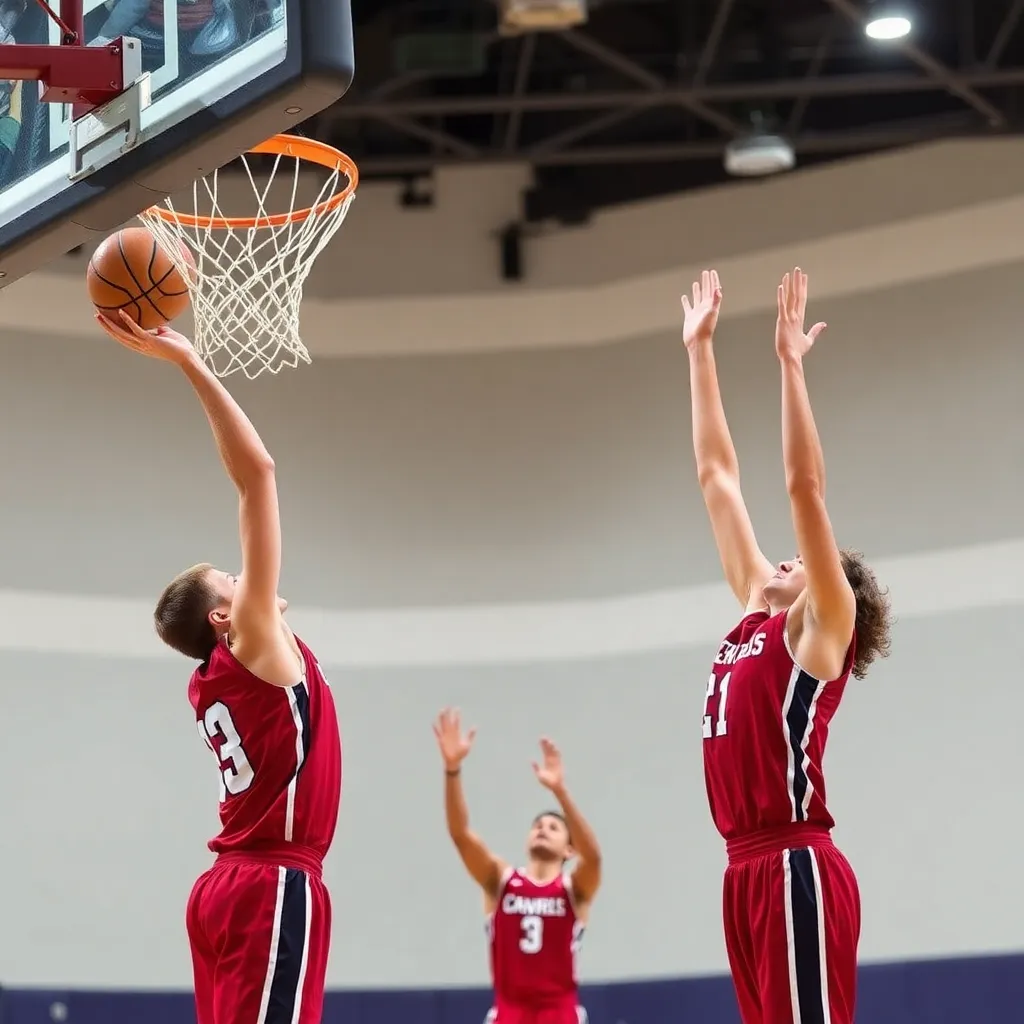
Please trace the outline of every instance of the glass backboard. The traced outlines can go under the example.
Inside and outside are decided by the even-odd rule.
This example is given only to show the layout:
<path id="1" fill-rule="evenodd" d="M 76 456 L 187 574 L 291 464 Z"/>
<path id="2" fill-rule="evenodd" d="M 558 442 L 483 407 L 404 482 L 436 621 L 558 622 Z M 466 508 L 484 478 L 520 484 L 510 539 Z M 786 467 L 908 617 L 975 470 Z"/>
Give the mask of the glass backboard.
<path id="1" fill-rule="evenodd" d="M 348 0 L 84 0 L 86 41 L 97 46 L 123 35 L 140 40 L 143 72 L 149 75 L 146 106 L 140 112 L 138 137 L 133 146 L 94 172 L 72 181 L 70 107 L 40 101 L 36 82 L 0 82 L 0 288 L 96 234 L 114 229 L 145 208 L 258 143 L 301 122 L 341 97 L 353 77 L 352 26 Z M 0 0 L 0 42 L 59 44 L 59 29 L 34 0 Z"/>

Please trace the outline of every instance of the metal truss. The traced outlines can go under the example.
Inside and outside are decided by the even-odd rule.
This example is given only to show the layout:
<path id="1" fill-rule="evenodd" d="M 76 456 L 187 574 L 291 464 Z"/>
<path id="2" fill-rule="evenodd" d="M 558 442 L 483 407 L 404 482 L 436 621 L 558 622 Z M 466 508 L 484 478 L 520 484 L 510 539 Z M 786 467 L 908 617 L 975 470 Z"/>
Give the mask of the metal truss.
<path id="1" fill-rule="evenodd" d="M 360 123 L 386 125 L 401 138 L 419 141 L 424 147 L 394 145 L 392 153 L 371 148 L 357 156 L 364 173 L 397 176 L 427 173 L 433 166 L 472 162 L 528 162 L 538 167 L 584 167 L 605 164 L 714 161 L 732 139 L 750 129 L 749 111 L 771 104 L 785 115 L 774 127 L 788 135 L 798 154 L 827 157 L 901 146 L 943 137 L 1008 132 L 1016 129 L 1014 90 L 1024 90 L 1024 53 L 1016 46 L 1018 61 L 1002 66 L 1024 15 L 1024 0 L 984 0 L 987 15 L 1001 14 L 989 27 L 986 52 L 974 57 L 971 0 L 958 0 L 967 20 L 960 27 L 962 60 L 941 59 L 914 41 L 899 40 L 889 49 L 902 55 L 905 71 L 874 71 L 862 45 L 855 45 L 867 16 L 863 0 L 820 0 L 818 37 L 800 45 L 789 42 L 783 76 L 714 73 L 725 48 L 735 69 L 739 42 L 730 35 L 730 23 L 750 0 L 705 0 L 704 35 L 689 52 L 679 54 L 678 75 L 671 76 L 618 48 L 588 29 L 552 34 L 568 59 L 581 60 L 598 72 L 603 88 L 536 92 L 531 81 L 538 62 L 538 36 L 503 41 L 507 71 L 502 89 L 477 93 L 431 90 L 428 76 L 406 75 L 388 79 L 364 94 L 351 96 L 318 117 L 314 130 L 322 137 L 351 140 Z M 872 106 L 869 117 L 825 131 L 808 128 L 808 109 L 817 101 L 854 100 Z M 630 132 L 631 122 L 656 111 L 682 111 L 696 129 L 687 133 L 664 129 L 661 138 Z M 933 107 L 916 116 L 890 120 L 884 115 L 891 97 L 934 97 Z M 557 127 L 546 133 L 526 130 L 533 115 L 556 115 Z M 480 121 L 490 118 L 491 129 L 481 138 Z M 844 69 L 838 73 L 825 73 L 830 63 Z M 782 0 L 785 10 L 797 0 Z M 859 63 L 865 70 L 848 70 Z"/>

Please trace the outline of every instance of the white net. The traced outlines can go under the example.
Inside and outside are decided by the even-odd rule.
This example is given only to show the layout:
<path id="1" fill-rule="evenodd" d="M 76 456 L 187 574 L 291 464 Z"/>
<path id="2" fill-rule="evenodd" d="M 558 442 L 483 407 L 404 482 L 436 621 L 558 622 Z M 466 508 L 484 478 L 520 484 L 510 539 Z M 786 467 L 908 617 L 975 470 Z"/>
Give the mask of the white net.
<path id="1" fill-rule="evenodd" d="M 272 142 L 241 158 L 243 176 L 234 170 L 215 171 L 194 183 L 190 201 L 169 199 L 139 215 L 187 282 L 195 318 L 194 344 L 197 351 L 220 378 L 239 371 L 251 378 L 311 360 L 298 332 L 303 288 L 313 264 L 343 223 L 354 197 L 355 169 L 342 155 L 333 168 L 294 154 Z M 230 217 L 221 207 L 237 201 L 239 178 L 250 183 L 257 210 L 249 200 L 246 217 Z M 323 172 L 312 186 L 312 201 L 304 208 L 299 197 L 311 191 L 310 168 Z"/>

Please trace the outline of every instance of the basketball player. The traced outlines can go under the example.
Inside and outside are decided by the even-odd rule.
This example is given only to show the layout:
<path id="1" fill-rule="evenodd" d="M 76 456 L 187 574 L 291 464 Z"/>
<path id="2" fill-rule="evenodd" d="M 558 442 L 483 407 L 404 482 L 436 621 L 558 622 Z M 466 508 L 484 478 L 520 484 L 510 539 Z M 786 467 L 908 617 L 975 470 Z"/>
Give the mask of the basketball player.
<path id="1" fill-rule="evenodd" d="M 542 760 L 532 766 L 538 781 L 554 795 L 562 810 L 541 812 L 533 821 L 528 838 L 526 868 L 514 868 L 494 854 L 471 829 L 461 781 L 461 766 L 472 746 L 476 730 L 463 733 L 458 711 L 446 709 L 433 724 L 445 769 L 445 808 L 449 833 L 470 876 L 483 890 L 495 1003 L 487 1018 L 489 1024 L 586 1024 L 586 1013 L 579 1004 L 575 957 L 601 880 L 601 854 L 595 835 L 568 794 L 560 751 L 548 738 L 541 739 Z M 576 863 L 570 872 L 565 867 L 572 858 Z"/>
<path id="2" fill-rule="evenodd" d="M 214 753 L 219 773 L 221 832 L 210 844 L 217 861 L 196 883 L 187 906 L 187 926 L 193 958 L 198 1024 L 320 1024 L 331 924 L 331 904 L 322 879 L 322 862 L 335 832 L 341 792 L 341 743 L 333 698 L 314 655 L 290 630 L 281 616 L 287 605 L 277 594 L 281 560 L 281 535 L 274 463 L 249 420 L 185 338 L 165 326 L 146 333 L 121 312 L 122 323 L 96 317 L 108 334 L 131 350 L 177 365 L 193 388 L 208 418 L 226 472 L 238 491 L 242 568 L 237 576 L 200 563 L 176 577 L 160 596 L 155 613 L 156 631 L 168 645 L 202 664 L 193 673 L 188 690 L 201 738 Z"/>
<path id="3" fill-rule="evenodd" d="M 786 275 L 778 289 L 775 346 L 781 369 L 783 458 L 798 555 L 773 567 L 759 549 L 741 493 L 738 465 L 719 393 L 712 343 L 722 295 L 716 272 L 704 272 L 690 299 L 683 297 L 685 344 L 689 354 L 694 445 L 699 479 L 727 580 L 744 610 L 743 618 L 720 645 L 705 689 L 703 726 L 705 779 L 712 817 L 726 842 L 729 863 L 724 882 L 724 923 L 729 960 L 744 1024 L 853 1024 L 861 902 L 853 870 L 829 837 L 834 822 L 826 806 L 822 764 L 829 728 L 851 674 L 860 679 L 875 658 L 889 653 L 889 610 L 886 596 L 859 555 L 838 549 L 826 509 L 824 462 L 804 379 L 803 360 L 826 325 L 819 323 L 804 332 L 808 277 L 798 269 Z"/>

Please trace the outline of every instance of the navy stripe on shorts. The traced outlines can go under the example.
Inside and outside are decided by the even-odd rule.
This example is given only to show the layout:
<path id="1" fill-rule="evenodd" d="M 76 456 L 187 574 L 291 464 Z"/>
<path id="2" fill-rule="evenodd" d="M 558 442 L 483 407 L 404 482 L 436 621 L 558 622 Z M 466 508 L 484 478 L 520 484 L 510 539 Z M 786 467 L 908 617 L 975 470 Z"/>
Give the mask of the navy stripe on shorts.
<path id="1" fill-rule="evenodd" d="M 819 931 L 819 896 L 816 883 L 812 850 L 804 848 L 786 851 L 788 882 L 787 886 L 792 932 L 789 936 L 791 976 L 795 982 L 795 991 L 792 991 L 794 1024 L 826 1024 L 829 1018 L 828 1009 L 827 978 L 823 977 L 823 937 Z"/>
<path id="2" fill-rule="evenodd" d="M 309 911 L 306 873 L 290 868 L 286 870 L 277 945 L 277 950 L 266 1013 L 262 1024 L 291 1024 L 295 1017 L 295 1008 L 301 997 L 307 928 L 306 924 Z"/>

